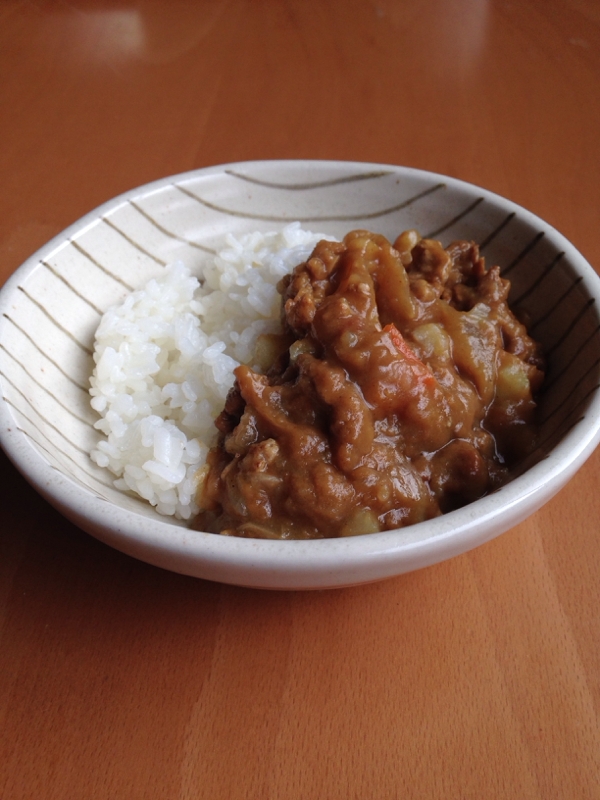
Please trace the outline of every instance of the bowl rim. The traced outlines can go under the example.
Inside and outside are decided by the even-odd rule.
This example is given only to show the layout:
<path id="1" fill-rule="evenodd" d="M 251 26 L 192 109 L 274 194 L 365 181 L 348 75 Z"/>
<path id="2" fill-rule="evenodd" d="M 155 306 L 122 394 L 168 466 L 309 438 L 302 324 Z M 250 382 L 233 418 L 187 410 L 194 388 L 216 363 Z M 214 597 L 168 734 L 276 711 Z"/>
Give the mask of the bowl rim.
<path id="1" fill-rule="evenodd" d="M 156 515 L 156 520 L 106 501 L 47 463 L 18 427 L 4 396 L 0 392 L 0 445 L 10 460 L 41 495 L 78 526 L 112 546 L 144 560 L 180 572 L 228 582 L 274 588 L 317 588 L 366 582 L 359 574 L 369 562 L 374 580 L 435 563 L 488 541 L 534 512 L 572 477 L 600 442 L 600 392 L 595 391 L 584 419 L 573 427 L 545 458 L 493 493 L 448 514 L 401 529 L 339 539 L 288 541 L 225 537 L 194 530 Z M 16 288 L 44 259 L 76 234 L 80 235 L 100 217 L 138 195 L 156 193 L 171 184 L 229 170 L 266 165 L 383 169 L 428 180 L 443 181 L 447 186 L 479 195 L 509 211 L 516 211 L 528 224 L 540 226 L 577 268 L 589 295 L 600 298 L 600 278 L 584 256 L 552 225 L 507 198 L 463 180 L 412 167 L 366 162 L 314 159 L 271 159 L 227 163 L 191 170 L 143 184 L 102 203 L 63 230 L 25 260 L 0 288 L 0 341 L 3 326 L 2 317 Z"/>

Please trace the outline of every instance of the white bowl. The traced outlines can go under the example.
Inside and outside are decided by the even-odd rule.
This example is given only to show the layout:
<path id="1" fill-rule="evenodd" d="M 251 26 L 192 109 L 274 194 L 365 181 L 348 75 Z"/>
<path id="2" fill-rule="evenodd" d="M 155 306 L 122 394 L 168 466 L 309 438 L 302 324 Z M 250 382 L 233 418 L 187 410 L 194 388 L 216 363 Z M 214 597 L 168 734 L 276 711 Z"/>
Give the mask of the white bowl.
<path id="1" fill-rule="evenodd" d="M 201 578 L 254 587 L 296 589 L 344 586 L 382 579 L 438 562 L 482 544 L 521 521 L 553 496 L 585 461 L 600 440 L 600 320 L 596 301 L 600 296 L 600 281 L 591 266 L 560 233 L 530 212 L 490 192 L 452 178 L 408 168 L 364 163 L 313 161 L 262 161 L 217 166 L 163 179 L 117 197 L 79 220 L 26 261 L 0 291 L 0 442 L 15 465 L 48 501 L 84 530 L 115 548 L 155 565 Z M 225 537 L 191 530 L 184 524 L 161 517 L 149 506 L 114 489 L 110 475 L 92 463 L 88 454 L 97 437 L 87 392 L 94 333 L 102 312 L 178 257 L 197 270 L 208 252 L 221 246 L 225 233 L 273 229 L 298 219 L 305 227 L 341 237 L 353 228 L 369 228 L 392 238 L 408 227 L 448 243 L 454 239 L 478 240 L 489 265 L 499 263 L 512 283 L 513 304 L 531 314 L 534 334 L 545 346 L 549 367 L 542 405 L 542 443 L 519 476 L 498 491 L 454 512 L 405 529 L 349 538 L 308 541 L 273 541 Z"/>

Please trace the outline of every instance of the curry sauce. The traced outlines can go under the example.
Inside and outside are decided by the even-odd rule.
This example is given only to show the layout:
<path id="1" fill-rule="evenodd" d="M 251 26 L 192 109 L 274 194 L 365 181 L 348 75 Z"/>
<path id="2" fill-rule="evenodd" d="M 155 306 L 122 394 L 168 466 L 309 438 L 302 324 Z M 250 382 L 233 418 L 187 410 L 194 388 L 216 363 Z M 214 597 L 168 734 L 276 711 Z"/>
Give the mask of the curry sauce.
<path id="1" fill-rule="evenodd" d="M 320 241 L 309 258 L 281 282 L 283 335 L 262 342 L 264 363 L 272 362 L 264 374 L 242 365 L 235 370 L 236 381 L 216 422 L 220 439 L 210 453 L 199 484 L 198 501 L 201 510 L 193 527 L 222 534 L 259 538 L 318 538 L 356 535 L 397 528 L 426 520 L 474 501 L 507 481 L 511 468 L 534 447 L 536 398 L 543 379 L 542 350 L 508 307 L 509 282 L 501 277 L 499 266 L 487 269 L 475 242 L 457 241 L 444 248 L 437 240 L 423 239 L 414 231 L 403 232 L 392 245 L 384 236 L 356 229 L 339 242 Z"/>

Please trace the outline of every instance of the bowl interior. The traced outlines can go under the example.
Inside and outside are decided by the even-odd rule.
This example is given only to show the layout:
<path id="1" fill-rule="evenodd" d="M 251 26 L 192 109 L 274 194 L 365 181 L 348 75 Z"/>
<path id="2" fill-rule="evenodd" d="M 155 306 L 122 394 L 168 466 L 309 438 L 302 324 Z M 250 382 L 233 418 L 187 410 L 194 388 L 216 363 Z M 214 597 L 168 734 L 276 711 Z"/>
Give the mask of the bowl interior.
<path id="1" fill-rule="evenodd" d="M 444 245 L 458 238 L 478 241 L 489 265 L 498 264 L 512 283 L 512 306 L 528 318 L 531 332 L 543 343 L 549 366 L 542 404 L 543 427 L 540 445 L 526 466 L 540 462 L 565 435 L 583 420 L 598 391 L 600 371 L 600 340 L 595 277 L 588 266 L 582 274 L 582 257 L 560 234 L 532 214 L 482 189 L 429 173 L 404 168 L 340 162 L 254 162 L 191 172 L 137 189 L 97 209 L 40 250 L 10 279 L 0 297 L 0 378 L 5 408 L 31 458 L 70 479 L 84 497 L 91 495 L 153 521 L 159 516 L 146 503 L 115 490 L 109 473 L 94 466 L 88 455 L 97 437 L 88 392 L 94 333 L 103 311 L 178 258 L 199 274 L 204 260 L 223 244 L 225 234 L 272 230 L 298 219 L 309 229 L 341 237 L 352 228 L 368 228 L 393 238 L 405 228 L 417 228 L 422 235 L 441 239 Z M 183 526 L 173 519 L 168 525 Z"/>

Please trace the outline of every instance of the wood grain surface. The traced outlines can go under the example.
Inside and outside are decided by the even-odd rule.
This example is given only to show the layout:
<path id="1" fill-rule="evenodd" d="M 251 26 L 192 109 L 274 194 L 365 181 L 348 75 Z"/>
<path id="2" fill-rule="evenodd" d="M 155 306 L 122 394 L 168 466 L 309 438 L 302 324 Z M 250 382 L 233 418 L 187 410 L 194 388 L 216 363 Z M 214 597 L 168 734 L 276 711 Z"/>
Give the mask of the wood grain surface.
<path id="1" fill-rule="evenodd" d="M 562 492 L 528 521 L 475 551 L 429 569 L 361 588 L 309 593 L 259 592 L 190 579 L 136 562 L 83 534 L 43 502 L 0 452 L 0 797 L 4 799 L 154 798 L 185 799 L 414 798 L 600 798 L 600 454 L 596 453 Z M 434 170 L 480 184 L 533 210 L 568 236 L 597 269 L 600 265 L 600 5 L 594 0 L 206 0 L 76 0 L 4 0 L 0 7 L 0 283 L 35 249 L 96 205 L 134 186 L 180 171 L 237 160 L 268 158 L 330 158 L 394 163 Z"/>

